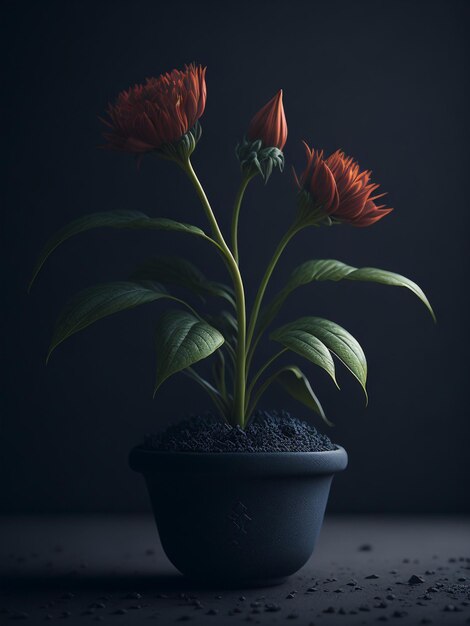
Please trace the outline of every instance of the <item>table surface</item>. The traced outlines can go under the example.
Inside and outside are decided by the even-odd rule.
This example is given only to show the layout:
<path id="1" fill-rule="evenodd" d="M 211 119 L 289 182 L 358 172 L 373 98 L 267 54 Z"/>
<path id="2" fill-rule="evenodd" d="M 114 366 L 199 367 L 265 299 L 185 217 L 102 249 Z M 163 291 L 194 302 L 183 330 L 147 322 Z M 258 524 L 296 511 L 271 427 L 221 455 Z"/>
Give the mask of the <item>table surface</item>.
<path id="1" fill-rule="evenodd" d="M 308 563 L 285 583 L 277 587 L 233 590 L 200 587 L 181 577 L 165 557 L 151 516 L 94 516 L 8 517 L 0 518 L 0 624 L 20 620 L 32 624 L 58 620 L 71 625 L 100 621 L 124 624 L 170 624 L 182 622 L 207 625 L 244 624 L 343 625 L 391 623 L 396 624 L 470 624 L 470 518 L 327 517 L 314 554 Z M 412 586 L 408 580 L 415 574 L 425 581 Z"/>

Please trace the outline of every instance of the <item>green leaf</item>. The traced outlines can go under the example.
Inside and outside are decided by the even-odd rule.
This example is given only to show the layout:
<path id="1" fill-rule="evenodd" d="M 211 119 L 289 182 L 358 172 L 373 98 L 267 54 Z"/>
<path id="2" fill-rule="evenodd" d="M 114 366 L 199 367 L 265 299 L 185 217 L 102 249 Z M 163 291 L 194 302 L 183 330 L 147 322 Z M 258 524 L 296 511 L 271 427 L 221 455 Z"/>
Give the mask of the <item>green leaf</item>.
<path id="1" fill-rule="evenodd" d="M 215 328 L 216 328 L 225 336 L 226 341 L 235 342 L 237 337 L 238 329 L 238 324 L 236 318 L 230 312 L 226 310 L 222 310 L 219 314 L 215 315 L 207 315 L 205 316 Z"/>
<path id="2" fill-rule="evenodd" d="M 234 306 L 233 290 L 223 284 L 209 280 L 195 265 L 185 259 L 179 257 L 161 256 L 147 261 L 140 265 L 131 275 L 131 279 L 136 280 L 150 280 L 185 288 L 189 289 L 201 297 L 212 296 L 216 296 L 221 297 L 227 300 Z"/>
<path id="3" fill-rule="evenodd" d="M 338 281 L 342 279 L 371 282 L 407 288 L 419 298 L 426 306 L 434 319 L 436 319 L 430 303 L 422 290 L 416 283 L 405 277 L 395 273 L 375 268 L 356 268 L 332 259 L 320 259 L 305 262 L 294 270 L 287 284 L 275 298 L 261 316 L 260 322 L 261 328 L 266 328 L 275 317 L 290 293 L 299 287 L 314 281 L 323 281 L 327 280 Z"/>
<path id="4" fill-rule="evenodd" d="M 199 319 L 189 312 L 176 310 L 167 312 L 159 319 L 157 326 L 156 344 L 157 352 L 157 369 L 155 393 L 165 380 L 173 374 L 187 368 L 201 360 L 206 358 L 218 349 L 224 342 L 224 338 L 220 332 L 205 321 Z"/>
<path id="5" fill-rule="evenodd" d="M 161 286 L 155 283 L 141 283 L 126 281 L 101 284 L 90 287 L 78 293 L 66 304 L 57 321 L 47 358 L 48 360 L 53 350 L 67 338 L 100 319 L 117 312 L 134 308 L 139 305 L 163 298 L 175 299 Z"/>
<path id="6" fill-rule="evenodd" d="M 305 321 L 311 318 L 303 318 L 295 322 L 286 325 L 278 329 L 271 334 L 270 338 L 280 343 L 289 349 L 306 358 L 326 371 L 331 377 L 336 385 L 335 368 L 333 359 L 330 352 L 325 344 L 319 339 L 315 335 L 313 331 L 313 324 L 307 324 Z"/>
<path id="7" fill-rule="evenodd" d="M 236 320 L 232 314 L 226 310 L 222 310 L 219 314 L 215 315 L 205 314 L 204 318 L 222 334 L 224 338 L 224 344 L 223 348 L 229 357 L 233 367 L 235 367 L 236 359 L 237 330 L 238 326 Z"/>
<path id="8" fill-rule="evenodd" d="M 347 367 L 360 383 L 366 394 L 367 365 L 365 356 L 361 347 L 355 338 L 342 327 L 326 319 L 315 317 L 305 317 L 282 327 L 271 334 L 271 338 L 279 342 L 285 346 L 324 368 L 336 382 L 334 371 L 324 356 L 326 352 L 333 363 L 330 351 Z"/>
<path id="9" fill-rule="evenodd" d="M 407 288 L 413 293 L 425 304 L 433 319 L 436 323 L 436 317 L 429 301 L 420 287 L 413 281 L 399 274 L 375 268 L 364 267 L 355 270 L 346 276 L 347 280 L 373 282 L 382 284 Z"/>
<path id="10" fill-rule="evenodd" d="M 331 425 L 325 414 L 323 409 L 306 376 L 297 366 L 291 365 L 283 368 L 275 375 L 275 379 L 292 397 L 320 415 L 324 421 Z"/>
<path id="11" fill-rule="evenodd" d="M 29 290 L 40 270 L 51 253 L 62 243 L 74 235 L 96 228 L 105 227 L 117 229 L 143 229 L 173 231 L 186 233 L 198 236 L 213 241 L 200 228 L 165 218 L 151 218 L 139 211 L 112 211 L 108 212 L 102 212 L 86 215 L 73 221 L 53 235 L 42 250 L 34 269 L 32 278 L 29 285 Z"/>
<path id="12" fill-rule="evenodd" d="M 333 425 L 326 417 L 322 407 L 317 397 L 313 391 L 307 378 L 297 366 L 290 365 L 283 367 L 268 378 L 263 383 L 257 390 L 253 400 L 250 403 L 247 411 L 248 419 L 252 414 L 261 398 L 272 383 L 276 381 L 295 399 L 299 401 L 312 410 L 318 413 L 327 424 L 331 426 Z"/>

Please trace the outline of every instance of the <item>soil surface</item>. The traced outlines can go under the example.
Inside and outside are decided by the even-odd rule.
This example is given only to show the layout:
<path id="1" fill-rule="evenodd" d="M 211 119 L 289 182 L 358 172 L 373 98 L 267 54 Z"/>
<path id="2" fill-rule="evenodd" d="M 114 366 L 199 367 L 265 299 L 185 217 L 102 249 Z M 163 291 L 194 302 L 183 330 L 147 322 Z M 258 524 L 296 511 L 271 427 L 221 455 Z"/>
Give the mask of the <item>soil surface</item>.
<path id="1" fill-rule="evenodd" d="M 183 421 L 158 434 L 150 434 L 145 437 L 144 448 L 149 450 L 183 452 L 314 452 L 335 450 L 336 447 L 327 436 L 320 433 L 310 424 L 292 416 L 287 411 L 258 411 L 244 431 L 238 426 L 232 427 L 214 415 L 195 416 Z"/>

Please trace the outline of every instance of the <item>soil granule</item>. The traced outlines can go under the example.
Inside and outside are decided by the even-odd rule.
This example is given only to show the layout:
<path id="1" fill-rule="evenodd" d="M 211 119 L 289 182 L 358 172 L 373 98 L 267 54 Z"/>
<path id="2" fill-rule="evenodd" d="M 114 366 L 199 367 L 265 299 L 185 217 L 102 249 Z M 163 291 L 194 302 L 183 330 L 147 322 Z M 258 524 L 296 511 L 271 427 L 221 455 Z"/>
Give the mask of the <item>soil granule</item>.
<path id="1" fill-rule="evenodd" d="M 292 416 L 287 411 L 258 411 L 253 417 L 244 431 L 240 426 L 233 427 L 212 414 L 191 417 L 168 428 L 160 433 L 146 435 L 143 447 L 148 450 L 176 452 L 314 452 L 335 450 L 336 447 L 327 436 L 320 433 L 310 424 Z"/>

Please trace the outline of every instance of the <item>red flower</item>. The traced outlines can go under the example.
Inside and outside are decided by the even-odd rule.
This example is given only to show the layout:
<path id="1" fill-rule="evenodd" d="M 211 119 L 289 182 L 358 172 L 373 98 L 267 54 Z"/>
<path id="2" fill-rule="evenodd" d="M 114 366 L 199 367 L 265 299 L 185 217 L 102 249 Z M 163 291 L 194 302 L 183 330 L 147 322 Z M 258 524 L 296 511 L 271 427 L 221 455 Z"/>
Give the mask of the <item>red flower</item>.
<path id="1" fill-rule="evenodd" d="M 372 195 L 379 185 L 370 182 L 371 171 L 361 171 L 359 166 L 351 157 L 347 157 L 342 151 L 338 150 L 325 159 L 322 153 L 309 148 L 304 142 L 307 159 L 307 166 L 298 180 L 296 176 L 297 186 L 308 193 L 314 208 L 319 209 L 331 218 L 343 222 L 359 227 L 368 226 L 379 220 L 393 210 L 383 205 L 377 205 L 375 201 L 386 194 Z"/>
<path id="2" fill-rule="evenodd" d="M 286 142 L 287 136 L 287 126 L 282 99 L 283 93 L 281 89 L 266 105 L 255 114 L 250 123 L 247 134 L 248 139 L 251 141 L 261 140 L 264 147 L 275 147 L 282 150 Z"/>
<path id="3" fill-rule="evenodd" d="M 323 158 L 323 151 L 319 152 L 309 148 L 304 141 L 304 146 L 306 151 L 307 165 L 299 180 L 294 173 L 298 187 L 307 191 L 313 202 L 315 207 L 321 207 L 325 213 L 329 214 L 334 212 L 338 208 L 339 202 L 339 196 L 334 177 L 330 169 L 326 164 Z"/>
<path id="4" fill-rule="evenodd" d="M 204 112 L 206 100 L 205 68 L 191 64 L 183 70 L 174 70 L 157 78 L 147 79 L 145 85 L 136 85 L 128 90 L 120 93 L 115 104 L 110 104 L 107 111 L 109 120 L 102 120 L 111 130 L 104 134 L 109 143 L 107 147 L 114 150 L 142 154 L 160 149 L 164 145 L 176 142 L 192 128 Z"/>

